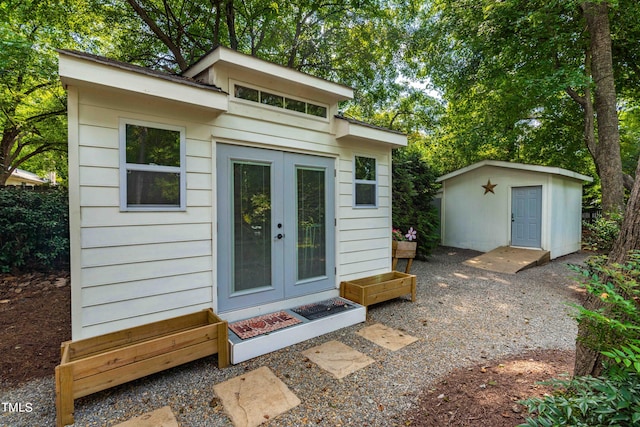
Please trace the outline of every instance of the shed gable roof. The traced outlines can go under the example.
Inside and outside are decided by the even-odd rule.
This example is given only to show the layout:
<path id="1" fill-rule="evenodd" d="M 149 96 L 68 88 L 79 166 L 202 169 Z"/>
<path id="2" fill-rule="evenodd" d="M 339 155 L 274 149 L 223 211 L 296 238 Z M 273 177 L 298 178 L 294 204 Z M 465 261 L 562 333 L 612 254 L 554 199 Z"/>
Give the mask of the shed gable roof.
<path id="1" fill-rule="evenodd" d="M 593 178 L 562 168 L 527 164 L 511 162 L 491 160 L 484 160 L 444 175 L 436 179 L 436 182 L 442 182 L 447 180 L 467 173 L 471 171 L 482 167 L 491 166 L 500 168 L 521 170 L 525 171 L 549 174 L 567 177 L 570 178 L 581 181 L 592 182 Z"/>

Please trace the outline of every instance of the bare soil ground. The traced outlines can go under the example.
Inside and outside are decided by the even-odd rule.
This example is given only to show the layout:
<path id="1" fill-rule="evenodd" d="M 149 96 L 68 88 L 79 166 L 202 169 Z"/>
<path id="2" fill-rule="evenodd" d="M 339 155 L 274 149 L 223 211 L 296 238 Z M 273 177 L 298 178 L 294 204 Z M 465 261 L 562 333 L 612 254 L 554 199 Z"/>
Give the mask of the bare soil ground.
<path id="1" fill-rule="evenodd" d="M 422 391 L 419 398 L 419 406 L 410 412 L 407 417 L 407 425 L 421 427 L 472 426 L 511 427 L 522 424 L 529 415 L 525 407 L 517 402 L 532 397 L 540 397 L 553 391 L 553 387 L 541 385 L 538 383 L 572 373 L 575 355 L 573 351 L 547 350 L 537 350 L 500 360 L 493 360 L 468 368 L 456 369 L 433 386 Z"/>
<path id="2" fill-rule="evenodd" d="M 488 360 L 480 365 L 455 370 L 435 384 L 420 392 L 419 406 L 406 415 L 406 425 L 424 427 L 439 426 L 490 426 L 494 427 L 515 426 L 523 422 L 527 415 L 526 410 L 518 401 L 551 392 L 551 388 L 539 385 L 538 383 L 573 371 L 574 353 L 569 351 L 549 350 L 538 350 L 501 360 Z M 33 273 L 18 275 L 0 274 L 0 387 L 16 387 L 29 380 L 53 375 L 55 366 L 59 363 L 61 342 L 71 338 L 69 272 L 58 272 L 49 274 Z"/>
<path id="3" fill-rule="evenodd" d="M 68 272 L 59 272 L 55 273 L 32 273 L 16 275 L 0 273 L 0 384 L 2 388 L 15 386 L 32 379 L 54 375 L 54 367 L 60 362 L 60 344 L 71 338 L 70 313 L 70 289 Z"/>

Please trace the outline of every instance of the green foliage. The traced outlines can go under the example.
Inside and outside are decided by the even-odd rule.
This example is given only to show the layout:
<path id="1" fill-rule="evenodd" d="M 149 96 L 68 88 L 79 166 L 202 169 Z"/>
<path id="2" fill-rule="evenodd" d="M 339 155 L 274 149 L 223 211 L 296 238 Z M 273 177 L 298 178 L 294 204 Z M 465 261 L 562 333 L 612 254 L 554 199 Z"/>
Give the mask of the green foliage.
<path id="1" fill-rule="evenodd" d="M 436 176 L 423 158 L 419 149 L 414 144 L 405 148 L 394 150 L 393 155 L 393 171 L 392 206 L 393 226 L 406 232 L 412 226 L 417 232 L 418 256 L 423 257 L 429 254 L 431 250 L 439 243 L 439 220 L 437 211 L 431 203 L 438 189 L 435 183 Z"/>
<path id="2" fill-rule="evenodd" d="M 44 270 L 62 268 L 68 264 L 69 256 L 68 196 L 65 191 L 53 189 L 49 191 L 35 191 L 5 188 L 0 190 L 0 271 L 7 272 L 14 269 L 21 270 L 33 269 Z"/>
<path id="3" fill-rule="evenodd" d="M 593 257 L 588 262 L 588 269 L 574 267 L 582 276 L 586 290 L 601 300 L 602 308 L 595 310 L 588 310 L 578 305 L 578 321 L 587 327 L 591 333 L 587 334 L 589 341 L 583 343 L 588 347 L 601 352 L 606 352 L 637 344 L 636 340 L 640 339 L 640 309 L 638 302 L 640 295 L 640 251 L 635 251 L 630 253 L 628 260 L 624 265 L 612 264 L 606 264 L 606 257 Z"/>
<path id="4" fill-rule="evenodd" d="M 584 142 L 585 119 L 583 109 L 569 93 L 584 97 L 586 88 L 594 89 L 585 64 L 585 53 L 589 42 L 579 1 L 506 0 L 498 2 L 491 0 L 433 0 L 422 8 L 411 42 L 403 53 L 419 79 L 426 76 L 441 93 L 446 109 L 433 138 L 427 140 L 431 163 L 445 173 L 484 159 L 492 159 L 561 167 L 591 175 L 594 161 Z M 640 74 L 637 64 L 638 53 L 637 36 L 640 31 L 640 3 L 632 0 L 620 0 L 611 5 L 611 26 L 617 86 L 624 102 L 637 99 Z M 629 126 L 629 138 L 623 139 L 623 163 L 634 168 L 637 163 L 637 138 L 633 138 L 633 124 L 630 117 L 622 117 Z"/>
<path id="5" fill-rule="evenodd" d="M 585 239 L 583 243 L 587 249 L 608 252 L 610 251 L 619 233 L 623 218 L 621 214 L 617 213 L 613 213 L 608 217 L 600 215 L 592 222 L 584 221 L 583 227 L 586 232 L 585 235 Z"/>
<path id="6" fill-rule="evenodd" d="M 570 380 L 555 380 L 548 383 L 557 387 L 557 394 L 540 399 L 530 399 L 524 402 L 530 412 L 538 414 L 536 418 L 529 418 L 519 427 L 540 427 L 563 426 L 589 427 L 598 426 L 640 426 L 640 377 L 634 373 L 629 373 L 623 378 L 610 379 L 606 378 L 580 377 Z"/>
<path id="7" fill-rule="evenodd" d="M 640 426 L 640 307 L 638 302 L 640 297 L 640 250 L 630 253 L 629 260 L 623 265 L 607 265 L 605 257 L 596 257 L 588 261 L 588 269 L 574 267 L 582 276 L 587 291 L 602 302 L 602 308 L 591 310 L 578 306 L 578 321 L 588 328 L 590 340 L 583 343 L 588 347 L 597 350 L 607 357 L 603 377 L 577 377 L 571 380 L 554 380 L 549 382 L 556 387 L 556 394 L 541 399 L 535 398 L 524 402 L 534 416 L 521 426 L 556 426 L 560 425 L 583 426 Z"/>

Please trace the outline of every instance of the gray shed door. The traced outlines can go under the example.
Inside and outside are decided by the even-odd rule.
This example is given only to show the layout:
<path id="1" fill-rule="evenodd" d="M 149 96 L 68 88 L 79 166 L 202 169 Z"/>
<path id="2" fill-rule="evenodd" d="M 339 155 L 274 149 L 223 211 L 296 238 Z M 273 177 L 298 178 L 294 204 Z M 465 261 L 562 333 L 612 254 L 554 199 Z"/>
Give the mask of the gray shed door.
<path id="1" fill-rule="evenodd" d="M 512 188 L 512 211 L 511 246 L 539 248 L 541 247 L 542 186 L 529 186 L 527 187 L 516 187 Z"/>

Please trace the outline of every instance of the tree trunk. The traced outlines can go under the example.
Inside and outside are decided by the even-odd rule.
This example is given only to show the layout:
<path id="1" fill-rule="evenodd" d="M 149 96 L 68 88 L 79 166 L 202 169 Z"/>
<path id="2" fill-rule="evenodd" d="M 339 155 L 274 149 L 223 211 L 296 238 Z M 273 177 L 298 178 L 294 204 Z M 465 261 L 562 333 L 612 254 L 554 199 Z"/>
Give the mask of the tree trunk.
<path id="1" fill-rule="evenodd" d="M 230 48 L 237 51 L 238 49 L 238 42 L 236 30 L 235 25 L 235 15 L 234 0 L 227 0 L 226 5 L 226 18 L 229 36 L 229 40 Z"/>
<path id="2" fill-rule="evenodd" d="M 595 157 L 602 185 L 602 204 L 603 212 L 621 211 L 624 205 L 624 187 L 621 173 L 622 167 L 620 152 L 620 140 L 618 123 L 616 95 L 612 61 L 611 37 L 608 12 L 609 6 L 607 1 L 600 2 L 586 2 L 581 5 L 586 21 L 590 37 L 591 67 L 592 76 L 595 87 L 595 106 L 597 121 L 598 144 Z"/>
<path id="3" fill-rule="evenodd" d="M 607 1 L 598 3 L 586 2 L 581 5 L 590 35 L 591 72 L 595 88 L 595 105 L 597 124 L 598 141 L 594 157 L 602 185 L 602 204 L 603 212 L 621 211 L 624 205 L 624 190 L 620 152 L 618 121 L 616 106 L 616 96 L 612 63 L 611 40 L 608 13 L 609 7 Z M 610 254 L 609 262 L 624 262 L 626 255 L 630 249 L 638 248 L 640 241 L 640 181 L 638 171 L 631 199 L 629 201 L 620 234 Z M 584 324 L 579 324 L 576 345 L 576 356 L 574 370 L 574 376 L 592 375 L 597 376 L 602 373 L 602 355 L 582 342 L 591 334 Z M 583 307 L 593 311 L 603 307 L 600 297 L 589 294 Z"/>
<path id="4" fill-rule="evenodd" d="M 636 170 L 636 179 L 629 198 L 619 236 L 613 246 L 609 256 L 609 262 L 614 263 L 623 263 L 627 258 L 629 251 L 640 249 L 640 158 Z"/>

